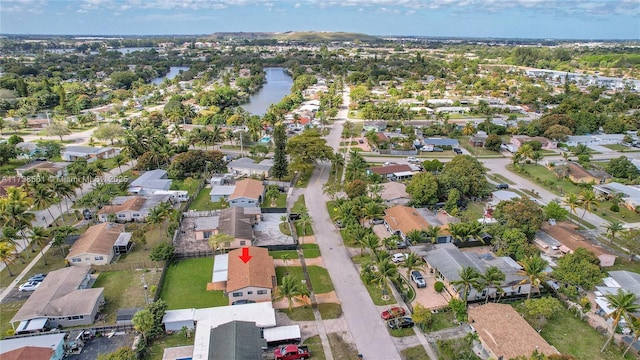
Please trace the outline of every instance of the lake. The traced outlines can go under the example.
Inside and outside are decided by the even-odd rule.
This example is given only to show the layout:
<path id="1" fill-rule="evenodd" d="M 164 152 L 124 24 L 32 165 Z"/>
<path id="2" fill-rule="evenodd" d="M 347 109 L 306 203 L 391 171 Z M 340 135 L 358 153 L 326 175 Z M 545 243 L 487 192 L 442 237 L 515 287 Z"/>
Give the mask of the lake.
<path id="1" fill-rule="evenodd" d="M 250 96 L 248 103 L 241 105 L 242 108 L 255 115 L 263 116 L 266 112 L 270 105 L 280 102 L 284 97 L 290 93 L 293 82 L 292 77 L 284 71 L 284 68 L 277 67 L 275 68 L 265 68 L 266 78 L 266 82 L 258 92 Z"/>
<path id="2" fill-rule="evenodd" d="M 155 84 L 156 85 L 160 85 L 164 80 L 166 78 L 171 80 L 172 79 L 179 75 L 181 71 L 185 71 L 189 70 L 189 67 L 181 66 L 172 66 L 174 67 L 170 67 L 169 71 L 165 76 L 152 79 L 151 83 Z"/>

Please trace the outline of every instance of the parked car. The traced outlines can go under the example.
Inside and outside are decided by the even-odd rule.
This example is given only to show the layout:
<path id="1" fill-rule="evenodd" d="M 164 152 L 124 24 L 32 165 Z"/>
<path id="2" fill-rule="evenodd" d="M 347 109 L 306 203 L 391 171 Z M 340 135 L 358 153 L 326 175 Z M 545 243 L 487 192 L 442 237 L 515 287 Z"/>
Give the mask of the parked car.
<path id="1" fill-rule="evenodd" d="M 27 280 L 30 282 L 42 282 L 45 278 L 47 274 L 44 274 L 40 273 L 32 276 Z"/>
<path id="2" fill-rule="evenodd" d="M 295 345 L 285 345 L 277 347 L 274 351 L 274 358 L 277 360 L 289 360 L 308 359 L 310 356 L 309 350 L 307 346 Z"/>
<path id="3" fill-rule="evenodd" d="M 453 148 L 454 153 L 458 154 L 462 154 L 463 153 L 461 149 L 459 148 Z"/>
<path id="4" fill-rule="evenodd" d="M 371 220 L 372 224 L 376 225 L 383 224 L 385 220 L 378 218 Z"/>
<path id="5" fill-rule="evenodd" d="M 405 314 L 405 312 L 404 308 L 398 307 L 392 307 L 387 310 L 383 311 L 381 314 L 382 319 L 387 320 L 388 320 L 406 315 Z"/>
<path id="6" fill-rule="evenodd" d="M 398 164 L 395 162 L 386 162 L 382 165 L 386 166 Z"/>
<path id="7" fill-rule="evenodd" d="M 412 318 L 408 317 L 399 317 L 401 318 L 397 318 L 389 320 L 388 324 L 389 328 L 393 329 L 408 328 L 413 327 L 414 325 Z"/>
<path id="8" fill-rule="evenodd" d="M 509 185 L 505 183 L 500 183 L 496 185 L 496 188 L 500 190 L 507 189 L 509 188 Z"/>
<path id="9" fill-rule="evenodd" d="M 394 263 L 398 263 L 404 261 L 408 256 L 408 254 L 404 253 L 397 253 L 392 256 L 392 260 Z"/>
<path id="10" fill-rule="evenodd" d="M 257 302 L 254 300 L 247 299 L 243 299 L 241 300 L 233 301 L 232 304 L 233 305 L 252 304 Z"/>
<path id="11" fill-rule="evenodd" d="M 426 282 L 424 278 L 420 272 L 416 270 L 415 270 L 411 272 L 411 280 L 416 284 L 418 288 L 425 288 L 426 286 Z"/>
<path id="12" fill-rule="evenodd" d="M 41 283 L 42 282 L 29 281 L 25 283 L 21 285 L 20 285 L 18 290 L 22 292 L 33 291 L 37 289 L 37 288 Z"/>
<path id="13" fill-rule="evenodd" d="M 411 157 L 407 157 L 407 162 L 414 163 L 420 162 L 420 160 L 418 158 L 410 156 Z"/>
<path id="14" fill-rule="evenodd" d="M 438 147 L 434 147 L 433 150 L 433 152 L 443 152 L 444 150 L 442 148 Z"/>
<path id="15" fill-rule="evenodd" d="M 358 141 L 359 144 L 364 144 L 364 140 L 360 139 Z"/>

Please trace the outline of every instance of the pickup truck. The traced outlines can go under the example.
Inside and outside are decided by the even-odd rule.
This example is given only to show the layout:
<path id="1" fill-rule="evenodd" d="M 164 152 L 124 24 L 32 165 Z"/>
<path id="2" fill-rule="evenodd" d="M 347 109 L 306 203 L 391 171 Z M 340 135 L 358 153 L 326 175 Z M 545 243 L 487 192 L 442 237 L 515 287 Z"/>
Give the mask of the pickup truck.
<path id="1" fill-rule="evenodd" d="M 310 356 L 309 351 L 307 346 L 291 345 L 283 345 L 275 348 L 274 355 L 276 360 L 290 360 L 305 359 L 309 359 Z"/>

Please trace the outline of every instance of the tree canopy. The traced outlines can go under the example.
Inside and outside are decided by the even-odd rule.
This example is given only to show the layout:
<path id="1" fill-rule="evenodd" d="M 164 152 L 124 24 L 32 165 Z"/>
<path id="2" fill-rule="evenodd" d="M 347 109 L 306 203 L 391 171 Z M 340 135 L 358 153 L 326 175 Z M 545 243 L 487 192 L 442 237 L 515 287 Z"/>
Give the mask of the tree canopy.
<path id="1" fill-rule="evenodd" d="M 453 188 L 458 189 L 462 195 L 474 197 L 482 196 L 488 194 L 490 187 L 485 176 L 486 171 L 482 164 L 476 159 L 468 155 L 460 155 L 453 158 L 450 162 L 446 163 L 438 178 L 440 183 L 444 186 L 446 191 Z"/>

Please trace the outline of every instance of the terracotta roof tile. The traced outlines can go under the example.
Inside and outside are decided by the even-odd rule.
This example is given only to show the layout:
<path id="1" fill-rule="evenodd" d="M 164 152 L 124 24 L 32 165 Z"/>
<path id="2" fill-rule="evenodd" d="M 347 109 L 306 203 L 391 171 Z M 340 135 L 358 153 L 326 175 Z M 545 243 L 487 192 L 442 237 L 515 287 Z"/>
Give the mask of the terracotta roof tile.
<path id="1" fill-rule="evenodd" d="M 232 292 L 236 290 L 251 286 L 273 289 L 275 280 L 275 271 L 273 259 L 268 253 L 268 249 L 256 247 L 248 247 L 251 258 L 246 264 L 239 258 L 242 254 L 242 249 L 236 249 L 229 252 L 228 271 L 227 292 Z"/>
<path id="2" fill-rule="evenodd" d="M 119 224 L 108 222 L 90 227 L 80 236 L 72 246 L 71 250 L 67 256 L 68 259 L 85 253 L 92 253 L 109 255 L 114 244 L 120 234 L 124 232 L 125 226 L 124 224 Z"/>
<path id="3" fill-rule="evenodd" d="M 428 228 L 430 224 L 414 208 L 400 205 L 389 208 L 385 211 L 385 215 L 383 218 L 392 230 L 400 230 L 405 235 L 414 230 L 424 230 Z"/>
<path id="4" fill-rule="evenodd" d="M 257 200 L 262 195 L 264 191 L 264 187 L 262 182 L 257 180 L 251 179 L 244 179 L 237 182 L 236 187 L 233 193 L 229 197 L 229 199 L 234 199 L 244 197 Z"/>
<path id="5" fill-rule="evenodd" d="M 146 200 L 145 198 L 136 196 L 126 200 L 122 204 L 116 205 L 107 205 L 98 211 L 98 214 L 107 214 L 118 213 L 124 211 L 139 211 L 144 204 Z"/>

